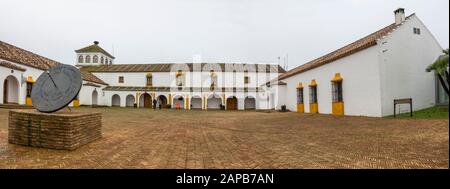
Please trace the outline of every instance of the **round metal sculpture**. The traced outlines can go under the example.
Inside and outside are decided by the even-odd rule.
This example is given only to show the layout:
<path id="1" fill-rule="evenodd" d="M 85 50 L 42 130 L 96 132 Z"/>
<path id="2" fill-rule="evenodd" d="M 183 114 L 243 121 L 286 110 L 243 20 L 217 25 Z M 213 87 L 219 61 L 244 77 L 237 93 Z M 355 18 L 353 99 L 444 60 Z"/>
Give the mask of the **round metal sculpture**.
<path id="1" fill-rule="evenodd" d="M 38 111 L 46 113 L 50 113 L 55 112 L 69 105 L 77 96 L 81 88 L 82 84 L 81 72 L 77 68 L 73 66 L 61 64 L 51 68 L 40 75 L 33 87 L 31 94 L 31 98 L 34 106 Z"/>

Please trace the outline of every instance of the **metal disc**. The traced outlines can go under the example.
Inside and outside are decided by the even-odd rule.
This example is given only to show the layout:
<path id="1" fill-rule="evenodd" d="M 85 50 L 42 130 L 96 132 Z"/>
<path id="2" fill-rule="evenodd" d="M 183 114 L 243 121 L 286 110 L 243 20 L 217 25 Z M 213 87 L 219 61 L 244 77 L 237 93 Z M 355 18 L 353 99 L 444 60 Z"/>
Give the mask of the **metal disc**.
<path id="1" fill-rule="evenodd" d="M 64 64 L 60 64 L 60 65 L 53 67 L 41 74 L 32 88 L 31 97 L 34 106 L 37 110 L 41 112 L 48 113 L 55 112 L 69 105 L 77 96 L 81 88 L 82 84 L 82 80 L 80 71 L 76 67 Z"/>

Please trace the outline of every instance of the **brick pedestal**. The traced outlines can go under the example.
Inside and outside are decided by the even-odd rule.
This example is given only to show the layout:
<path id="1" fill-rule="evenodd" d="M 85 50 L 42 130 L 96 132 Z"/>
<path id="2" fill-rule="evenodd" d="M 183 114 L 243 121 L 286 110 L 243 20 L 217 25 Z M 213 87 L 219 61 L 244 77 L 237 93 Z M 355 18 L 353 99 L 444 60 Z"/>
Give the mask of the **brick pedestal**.
<path id="1" fill-rule="evenodd" d="M 101 128 L 101 114 L 99 113 L 62 112 L 49 113 L 41 113 L 36 110 L 11 110 L 9 113 L 9 120 L 8 139 L 9 143 L 28 146 L 66 150 L 74 150 L 85 144 L 100 138 L 102 137 Z"/>

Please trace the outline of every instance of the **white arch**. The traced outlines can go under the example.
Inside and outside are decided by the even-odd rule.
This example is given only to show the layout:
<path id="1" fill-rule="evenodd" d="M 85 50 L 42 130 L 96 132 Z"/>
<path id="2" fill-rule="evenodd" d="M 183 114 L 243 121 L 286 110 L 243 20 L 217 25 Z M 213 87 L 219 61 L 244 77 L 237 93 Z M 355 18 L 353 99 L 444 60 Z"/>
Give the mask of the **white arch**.
<path id="1" fill-rule="evenodd" d="M 91 105 L 95 106 L 98 105 L 98 94 L 97 90 L 94 90 L 92 93 L 92 97 L 91 101 L 92 99 Z"/>
<path id="2" fill-rule="evenodd" d="M 256 99 L 252 96 L 247 96 L 244 101 L 244 109 L 256 109 Z"/>
<path id="3" fill-rule="evenodd" d="M 178 104 L 180 108 L 180 109 L 184 109 L 185 107 L 185 98 L 181 95 L 178 95 L 174 96 L 174 97 L 172 101 L 173 105 L 172 103 L 172 108 L 176 108 Z"/>
<path id="4" fill-rule="evenodd" d="M 144 107 L 145 103 L 144 105 L 145 101 L 145 98 L 149 98 L 150 103 L 148 107 L 146 108 L 152 108 L 153 101 L 152 103 L 153 97 L 148 93 L 142 93 L 139 98 L 139 107 Z"/>
<path id="5" fill-rule="evenodd" d="M 212 94 L 208 96 L 207 101 L 207 109 L 220 109 L 222 104 L 222 99 L 219 95 L 215 94 Z"/>
<path id="6" fill-rule="evenodd" d="M 191 98 L 191 109 L 202 109 L 203 105 L 203 102 L 201 96 L 195 95 Z"/>
<path id="7" fill-rule="evenodd" d="M 121 100 L 119 95 L 118 94 L 114 94 L 112 97 L 112 106 L 120 106 L 120 104 Z"/>
<path id="8" fill-rule="evenodd" d="M 126 96 L 126 107 L 134 107 L 135 102 L 135 98 L 134 95 L 130 94 Z"/>
<path id="9" fill-rule="evenodd" d="M 239 104 L 239 100 L 235 95 L 231 95 L 227 97 L 225 101 L 226 103 L 226 109 L 229 110 L 238 110 L 239 108 L 238 109 Z M 229 107 L 228 105 L 229 99 L 232 100 L 234 98 L 236 102 L 235 107 Z"/>
<path id="10" fill-rule="evenodd" d="M 3 84 L 3 103 L 19 103 L 19 83 L 17 78 L 11 75 L 10 75 L 6 77 Z"/>

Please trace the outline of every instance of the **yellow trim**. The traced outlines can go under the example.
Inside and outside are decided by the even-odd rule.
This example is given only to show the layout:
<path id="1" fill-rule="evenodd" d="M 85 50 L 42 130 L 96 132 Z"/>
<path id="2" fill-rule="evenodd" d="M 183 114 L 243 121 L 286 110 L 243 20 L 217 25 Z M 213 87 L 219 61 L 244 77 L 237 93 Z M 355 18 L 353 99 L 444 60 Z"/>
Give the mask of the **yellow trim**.
<path id="1" fill-rule="evenodd" d="M 204 95 L 203 100 L 203 110 L 206 110 L 206 95 Z"/>
<path id="2" fill-rule="evenodd" d="M 139 103 L 140 93 L 136 93 L 136 97 L 135 101 L 137 106 L 138 109 L 139 107 Z"/>
<path id="3" fill-rule="evenodd" d="M 33 76 L 28 76 L 26 82 L 31 83 L 35 83 L 35 82 L 32 77 Z"/>
<path id="4" fill-rule="evenodd" d="M 172 106 L 172 96 L 173 95 L 169 94 L 169 100 L 168 98 L 169 103 L 167 104 L 170 104 Z M 172 108 L 173 108 L 174 107 L 172 107 Z"/>
<path id="5" fill-rule="evenodd" d="M 309 86 L 312 87 L 316 87 L 317 85 L 317 83 L 315 79 L 313 79 L 310 84 Z"/>
<path id="6" fill-rule="evenodd" d="M 336 73 L 334 77 L 331 81 L 332 82 L 338 82 L 343 80 L 343 79 L 340 74 L 341 73 Z"/>
<path id="7" fill-rule="evenodd" d="M 297 89 L 302 89 L 303 87 L 303 85 L 300 81 L 297 85 Z"/>
<path id="8" fill-rule="evenodd" d="M 28 106 L 32 106 L 32 101 L 31 97 L 26 97 L 26 105 Z"/>
<path id="9" fill-rule="evenodd" d="M 80 104 L 79 99 L 75 99 L 74 101 L 73 99 L 73 107 L 78 107 Z"/>
<path id="10" fill-rule="evenodd" d="M 300 113 L 304 113 L 304 104 L 300 103 L 302 104 L 297 104 L 297 112 Z"/>
<path id="11" fill-rule="evenodd" d="M 177 71 L 176 76 L 177 77 L 184 75 L 183 74 L 183 72 L 179 71 Z"/>
<path id="12" fill-rule="evenodd" d="M 344 102 L 333 102 L 332 105 L 332 115 L 344 115 Z"/>
<path id="13" fill-rule="evenodd" d="M 190 109 L 189 102 L 189 95 L 186 95 L 186 96 L 185 100 L 186 98 L 185 102 L 186 106 L 185 104 L 185 109 L 188 110 Z"/>
<path id="14" fill-rule="evenodd" d="M 310 103 L 310 113 L 318 113 L 318 103 Z"/>

